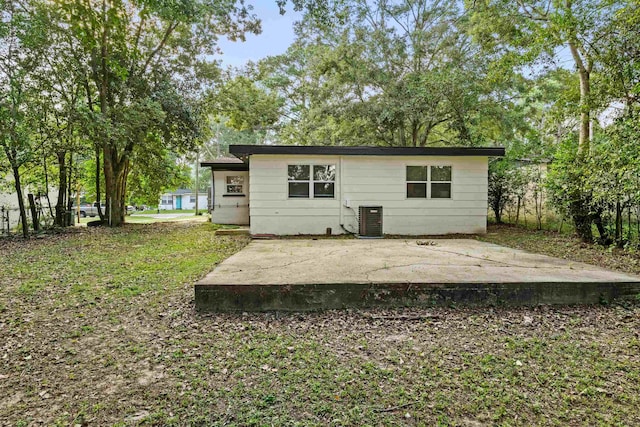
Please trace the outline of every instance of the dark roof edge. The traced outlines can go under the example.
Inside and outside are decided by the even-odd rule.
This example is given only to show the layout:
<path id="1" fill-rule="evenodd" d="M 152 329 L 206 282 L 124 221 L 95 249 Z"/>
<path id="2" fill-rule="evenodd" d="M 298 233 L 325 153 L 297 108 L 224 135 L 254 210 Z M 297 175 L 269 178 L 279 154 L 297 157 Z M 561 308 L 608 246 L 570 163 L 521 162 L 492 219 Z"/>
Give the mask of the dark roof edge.
<path id="1" fill-rule="evenodd" d="M 354 155 L 377 156 L 395 156 L 434 155 L 449 156 L 476 156 L 499 157 L 506 155 L 504 147 L 384 147 L 362 146 L 296 146 L 274 145 L 229 145 L 229 152 L 239 158 L 244 158 L 247 156 L 255 154 L 269 154 L 273 155 L 282 154 L 307 155 Z"/>
<path id="2" fill-rule="evenodd" d="M 213 170 L 243 171 L 249 171 L 249 165 L 243 162 L 233 163 L 208 162 L 201 162 L 200 165 L 202 167 L 209 167 Z"/>

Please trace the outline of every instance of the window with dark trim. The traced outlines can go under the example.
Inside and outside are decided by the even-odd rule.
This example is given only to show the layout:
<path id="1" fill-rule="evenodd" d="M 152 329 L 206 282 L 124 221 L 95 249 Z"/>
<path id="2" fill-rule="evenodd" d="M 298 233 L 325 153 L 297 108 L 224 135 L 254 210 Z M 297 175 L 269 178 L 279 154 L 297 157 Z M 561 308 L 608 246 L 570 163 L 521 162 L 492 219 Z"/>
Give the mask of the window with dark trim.
<path id="1" fill-rule="evenodd" d="M 244 177 L 242 176 L 232 175 L 234 176 L 226 176 L 226 194 L 232 194 L 234 195 L 239 194 L 243 194 Z"/>
<path id="2" fill-rule="evenodd" d="M 335 198 L 335 179 L 336 169 L 335 165 L 288 165 L 288 194 L 289 198 Z"/>
<path id="3" fill-rule="evenodd" d="M 451 198 L 451 166 L 406 166 L 406 198 L 429 198 L 433 199 L 442 198 Z"/>

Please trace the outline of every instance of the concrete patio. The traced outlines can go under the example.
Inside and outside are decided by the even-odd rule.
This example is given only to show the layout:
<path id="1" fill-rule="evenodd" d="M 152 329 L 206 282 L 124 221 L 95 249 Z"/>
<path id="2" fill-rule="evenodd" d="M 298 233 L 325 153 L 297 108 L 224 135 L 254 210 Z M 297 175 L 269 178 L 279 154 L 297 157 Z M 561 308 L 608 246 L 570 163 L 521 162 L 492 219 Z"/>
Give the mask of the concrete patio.
<path id="1" fill-rule="evenodd" d="M 246 248 L 226 260 L 195 285 L 196 307 L 202 311 L 307 310 L 378 306 L 409 306 L 455 304 L 486 305 L 490 304 L 517 305 L 597 303 L 616 298 L 640 294 L 640 277 L 627 275 L 589 265 L 526 252 L 469 239 L 398 240 L 387 239 L 373 240 L 331 239 L 307 240 L 288 239 L 251 242 Z"/>

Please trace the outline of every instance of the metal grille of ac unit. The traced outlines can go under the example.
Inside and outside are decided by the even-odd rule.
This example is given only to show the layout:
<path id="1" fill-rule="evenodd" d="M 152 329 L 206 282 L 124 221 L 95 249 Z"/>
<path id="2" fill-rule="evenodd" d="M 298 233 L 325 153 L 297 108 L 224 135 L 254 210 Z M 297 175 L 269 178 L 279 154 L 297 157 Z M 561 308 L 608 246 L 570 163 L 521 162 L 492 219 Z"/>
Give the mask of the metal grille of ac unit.
<path id="1" fill-rule="evenodd" d="M 359 206 L 359 235 L 366 237 L 383 237 L 382 221 L 383 215 L 382 215 L 382 206 Z"/>

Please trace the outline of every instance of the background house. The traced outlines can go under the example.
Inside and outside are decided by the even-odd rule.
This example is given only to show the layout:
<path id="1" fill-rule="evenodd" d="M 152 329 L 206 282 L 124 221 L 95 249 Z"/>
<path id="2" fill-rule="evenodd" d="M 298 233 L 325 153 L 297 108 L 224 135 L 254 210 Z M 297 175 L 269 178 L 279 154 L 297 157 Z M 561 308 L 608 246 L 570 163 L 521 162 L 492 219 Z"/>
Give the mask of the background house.
<path id="1" fill-rule="evenodd" d="M 0 187 L 0 209 L 4 208 L 4 218 L 0 215 L 0 234 L 2 234 L 2 230 L 6 230 L 8 224 L 9 229 L 13 229 L 19 224 L 20 218 L 19 204 L 17 194 L 13 188 L 13 182 L 7 178 Z M 37 197 L 38 193 L 37 189 L 26 186 L 23 190 L 24 203 L 27 211 L 28 220 L 31 224 L 31 213 L 29 209 L 28 193 L 33 193 L 36 197 L 37 209 L 40 215 L 49 216 L 49 203 L 45 195 L 39 198 Z M 49 199 L 52 209 L 55 209 L 55 205 L 57 201 L 57 189 L 54 188 L 49 190 Z M 7 217 L 9 221 L 7 225 L 6 221 Z"/>
<path id="2" fill-rule="evenodd" d="M 159 208 L 161 210 L 192 210 L 196 208 L 196 194 L 194 190 L 188 189 L 179 189 L 172 192 L 168 192 L 161 195 L 160 199 Z M 198 192 L 198 209 L 207 210 L 208 202 L 208 195 L 206 191 L 202 192 Z"/>

